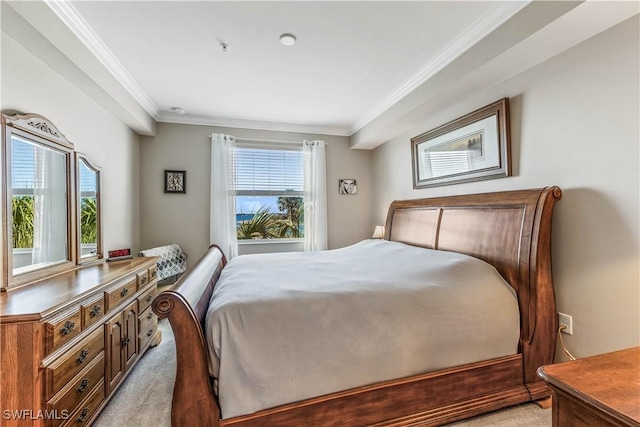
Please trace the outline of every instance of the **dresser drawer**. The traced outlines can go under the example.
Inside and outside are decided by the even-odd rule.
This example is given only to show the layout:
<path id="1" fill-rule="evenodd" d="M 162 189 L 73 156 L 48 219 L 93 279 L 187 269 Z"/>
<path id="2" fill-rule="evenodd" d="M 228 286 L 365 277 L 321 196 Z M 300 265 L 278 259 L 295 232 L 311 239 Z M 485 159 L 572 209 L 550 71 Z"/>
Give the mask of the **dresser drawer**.
<path id="1" fill-rule="evenodd" d="M 157 286 L 153 286 L 138 297 L 138 302 L 139 304 L 138 311 L 141 312 L 145 311 L 151 304 L 154 298 L 157 293 Z"/>
<path id="2" fill-rule="evenodd" d="M 156 279 L 157 277 L 157 265 L 153 265 L 155 266 L 151 267 L 148 269 L 149 273 L 149 280 L 150 282 Z"/>
<path id="3" fill-rule="evenodd" d="M 81 308 L 82 328 L 84 329 L 96 322 L 100 320 L 104 315 L 106 311 L 105 308 L 104 295 L 99 296 L 101 297 L 82 303 Z"/>
<path id="4" fill-rule="evenodd" d="M 45 328 L 47 353 L 49 353 L 78 336 L 81 330 L 81 319 L 79 306 L 62 314 L 47 320 L 45 324 Z"/>
<path id="5" fill-rule="evenodd" d="M 65 411 L 70 414 L 74 412 L 79 404 L 87 398 L 98 384 L 104 384 L 104 352 L 102 352 L 83 370 L 68 384 L 47 403 L 47 409 L 56 413 L 62 413 Z"/>
<path id="6" fill-rule="evenodd" d="M 136 278 L 130 278 L 125 284 L 119 285 L 108 290 L 104 292 L 105 300 L 107 307 L 107 311 L 111 311 L 132 295 L 137 291 Z"/>
<path id="7" fill-rule="evenodd" d="M 147 331 L 151 327 L 155 328 L 157 325 L 157 316 L 149 306 L 139 317 L 139 326 L 138 331 L 140 332 Z"/>
<path id="8" fill-rule="evenodd" d="M 137 283 L 138 289 L 141 289 L 149 283 L 149 274 L 147 269 L 144 270 L 144 271 L 137 273 Z"/>
<path id="9" fill-rule="evenodd" d="M 79 372 L 91 362 L 104 348 L 104 329 L 100 327 L 62 357 L 58 359 L 45 368 L 46 388 L 46 394 L 48 400 L 55 394 Z"/>
<path id="10" fill-rule="evenodd" d="M 140 349 L 144 349 L 155 334 L 157 330 L 157 326 L 158 322 L 157 316 L 156 315 L 146 323 L 146 329 L 141 329 L 138 336 L 139 340 L 138 344 Z"/>
<path id="11" fill-rule="evenodd" d="M 64 425 L 64 427 L 80 427 L 88 424 L 88 423 L 94 416 L 95 412 L 105 398 L 105 391 L 104 382 L 102 381 L 92 390 L 87 400 L 84 401 L 80 406 L 77 411 L 70 415 L 69 419 Z M 58 427 L 56 426 L 48 426 L 51 427 Z"/>

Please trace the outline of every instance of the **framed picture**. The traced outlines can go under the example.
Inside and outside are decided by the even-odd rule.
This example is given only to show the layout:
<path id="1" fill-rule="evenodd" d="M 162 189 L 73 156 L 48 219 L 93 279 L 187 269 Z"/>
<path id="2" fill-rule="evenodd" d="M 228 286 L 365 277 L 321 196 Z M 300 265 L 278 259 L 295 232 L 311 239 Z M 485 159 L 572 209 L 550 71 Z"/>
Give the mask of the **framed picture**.
<path id="1" fill-rule="evenodd" d="M 511 176 L 510 154 L 509 105 L 507 97 L 411 139 L 413 178 L 414 189 Z"/>
<path id="2" fill-rule="evenodd" d="M 354 179 L 340 179 L 339 182 L 339 194 L 353 195 L 357 193 L 357 189 L 356 180 Z"/>
<path id="3" fill-rule="evenodd" d="M 164 193 L 186 193 L 186 171 L 164 170 Z"/>

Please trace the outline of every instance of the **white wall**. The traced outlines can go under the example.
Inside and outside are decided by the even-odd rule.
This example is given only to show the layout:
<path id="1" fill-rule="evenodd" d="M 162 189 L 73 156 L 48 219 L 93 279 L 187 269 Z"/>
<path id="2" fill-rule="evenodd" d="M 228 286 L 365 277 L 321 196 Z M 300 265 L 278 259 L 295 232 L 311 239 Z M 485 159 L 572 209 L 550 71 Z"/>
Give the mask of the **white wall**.
<path id="1" fill-rule="evenodd" d="M 565 336 L 566 345 L 579 357 L 635 346 L 640 343 L 639 242 L 639 140 L 639 25 L 637 16 L 508 81 L 480 93 L 471 94 L 450 109 L 425 120 L 421 125 L 375 149 L 373 154 L 374 222 L 381 223 L 391 200 L 559 185 L 563 190 L 563 197 L 556 206 L 553 225 L 553 270 L 559 311 L 573 316 L 574 336 Z M 512 148 L 514 177 L 419 190 L 412 189 L 410 138 L 505 96 L 510 97 Z"/>
<path id="2" fill-rule="evenodd" d="M 209 245 L 210 133 L 222 133 L 247 138 L 293 141 L 320 139 L 327 141 L 328 244 L 330 248 L 342 247 L 370 237 L 373 231 L 371 217 L 372 188 L 371 184 L 371 151 L 350 150 L 347 137 L 252 130 L 246 129 L 177 124 L 158 123 L 156 137 L 141 137 L 141 242 L 143 247 L 152 247 L 173 243 L 178 243 L 189 256 L 189 262 L 193 263 L 205 252 Z M 165 169 L 187 171 L 187 194 L 164 194 L 163 175 Z M 339 178 L 355 178 L 358 183 L 358 194 L 350 196 L 338 194 L 338 182 Z M 260 246 L 256 251 L 263 251 L 265 246 Z M 245 253 L 247 248 L 243 248 L 241 253 Z"/>
<path id="3" fill-rule="evenodd" d="M 1 51 L 2 68 L 0 105 L 3 112 L 37 113 L 49 118 L 68 139 L 74 143 L 76 151 L 84 153 L 94 162 L 102 168 L 103 228 L 104 250 L 128 247 L 137 252 L 139 246 L 139 198 L 138 187 L 139 137 L 129 128 L 93 100 L 6 34 L 2 32 Z"/>

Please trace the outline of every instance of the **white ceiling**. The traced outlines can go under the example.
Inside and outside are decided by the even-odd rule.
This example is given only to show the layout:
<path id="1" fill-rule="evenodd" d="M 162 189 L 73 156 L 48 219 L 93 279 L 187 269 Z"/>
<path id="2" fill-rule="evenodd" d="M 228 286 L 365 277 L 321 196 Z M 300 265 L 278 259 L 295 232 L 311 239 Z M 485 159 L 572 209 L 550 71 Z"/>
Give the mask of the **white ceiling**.
<path id="1" fill-rule="evenodd" d="M 350 135 L 426 79 L 429 74 L 469 48 L 485 35 L 528 3 L 476 1 L 351 2 L 333 1 L 313 2 L 123 1 L 73 1 L 61 10 L 84 34 L 108 65 L 129 85 L 149 114 L 159 121 L 194 121 L 250 127 L 260 121 L 259 127 L 268 128 L 270 123 L 333 134 Z M 278 38 L 281 33 L 294 33 L 299 41 L 292 48 L 281 45 Z M 170 107 L 180 107 L 187 111 L 186 118 L 173 114 Z M 226 53 L 220 47 L 221 41 L 231 46 Z"/>
<path id="2" fill-rule="evenodd" d="M 154 135 L 157 121 L 322 134 L 348 135 L 351 148 L 371 149 L 419 125 L 426 117 L 453 107 L 461 98 L 497 85 L 517 75 L 640 12 L 639 1 L 385 1 L 184 1 L 2 0 L 2 32 L 12 37 L 141 135 Z M 293 47 L 282 46 L 277 39 L 284 32 L 295 33 L 299 42 Z M 171 107 L 182 107 L 187 115 L 173 114 Z M 219 49 L 221 41 L 231 46 L 227 53 Z"/>

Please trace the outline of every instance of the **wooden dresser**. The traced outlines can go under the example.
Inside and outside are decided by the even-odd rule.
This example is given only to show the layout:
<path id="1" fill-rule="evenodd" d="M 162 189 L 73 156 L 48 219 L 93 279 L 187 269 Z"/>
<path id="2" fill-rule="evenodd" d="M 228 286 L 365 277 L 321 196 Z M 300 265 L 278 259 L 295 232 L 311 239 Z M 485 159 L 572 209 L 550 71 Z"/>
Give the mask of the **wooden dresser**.
<path id="1" fill-rule="evenodd" d="M 553 427 L 604 426 L 640 426 L 640 347 L 629 349 L 541 367 L 537 374 L 546 381 L 554 393 L 553 398 Z"/>
<path id="2" fill-rule="evenodd" d="M 156 258 L 133 258 L 135 259 L 86 266 L 19 288 L 0 294 L 0 424 L 4 426 L 83 426 L 91 423 L 135 363 L 151 345 L 157 345 L 161 338 L 157 325 L 157 318 L 150 306 L 157 291 Z"/>

